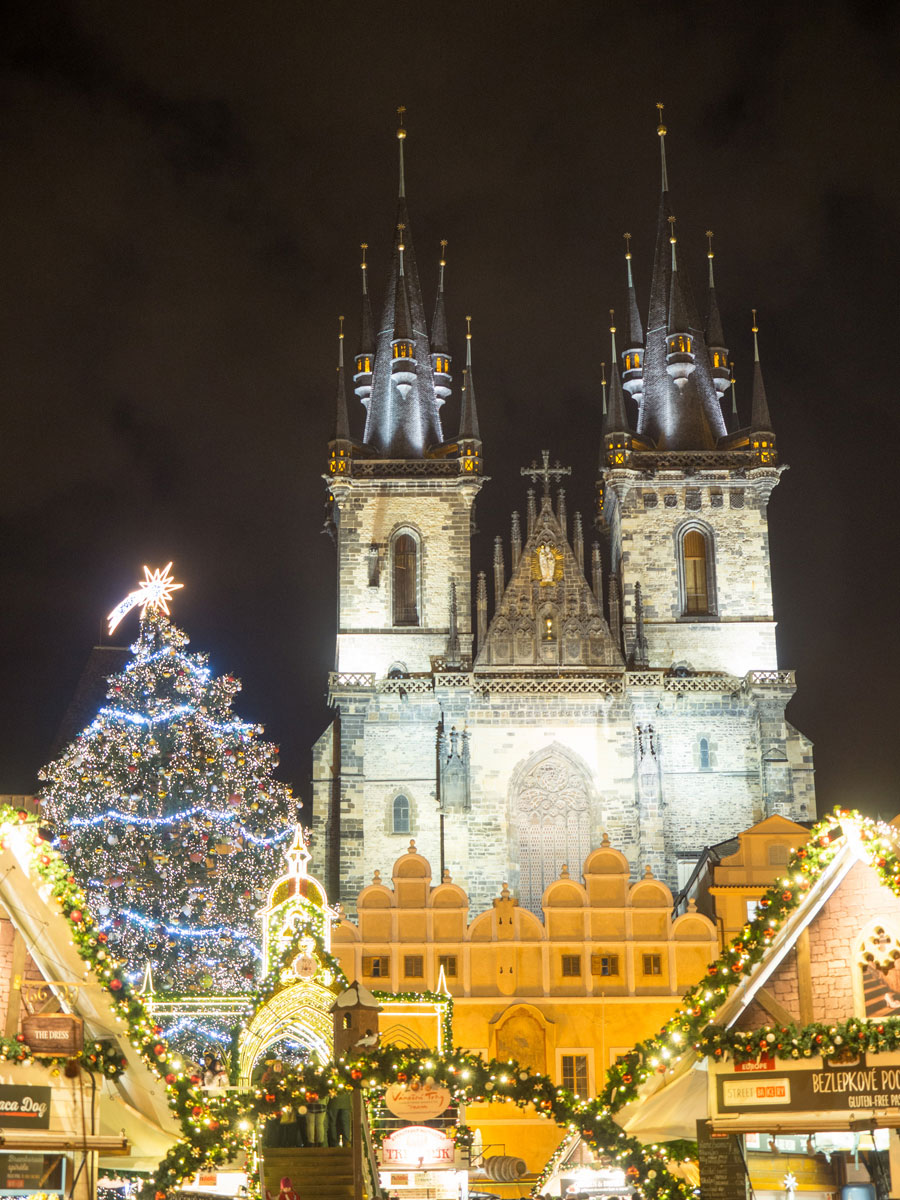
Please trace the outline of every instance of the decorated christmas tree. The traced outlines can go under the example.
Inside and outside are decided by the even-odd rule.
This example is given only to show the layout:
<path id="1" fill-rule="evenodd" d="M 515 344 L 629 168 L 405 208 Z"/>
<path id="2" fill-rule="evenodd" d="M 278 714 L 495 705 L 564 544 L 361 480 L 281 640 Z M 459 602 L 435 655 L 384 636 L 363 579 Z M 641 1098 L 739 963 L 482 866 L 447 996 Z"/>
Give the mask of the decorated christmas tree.
<path id="1" fill-rule="evenodd" d="M 278 760 L 277 747 L 261 739 L 262 726 L 240 720 L 231 707 L 241 683 L 231 675 L 212 677 L 205 655 L 187 652 L 188 637 L 169 620 L 167 601 L 177 586 L 168 575 L 170 565 L 163 572 L 147 573 L 147 580 L 110 617 L 112 628 L 130 607 L 141 606 L 140 631 L 124 671 L 109 678 L 108 703 L 57 759 L 42 771 L 41 810 L 108 936 L 111 953 L 127 961 L 132 978 L 139 979 L 150 965 L 154 988 L 169 994 L 233 993 L 251 991 L 260 969 L 260 928 L 256 916 L 270 881 L 279 874 L 296 807 L 289 788 L 271 777 Z"/>

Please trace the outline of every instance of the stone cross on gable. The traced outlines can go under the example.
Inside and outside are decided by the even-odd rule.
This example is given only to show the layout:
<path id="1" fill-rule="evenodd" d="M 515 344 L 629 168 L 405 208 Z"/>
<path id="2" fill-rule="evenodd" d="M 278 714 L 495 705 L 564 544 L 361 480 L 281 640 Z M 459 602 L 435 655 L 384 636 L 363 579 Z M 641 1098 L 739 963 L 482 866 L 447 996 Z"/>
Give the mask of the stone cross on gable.
<path id="1" fill-rule="evenodd" d="M 520 475 L 531 477 L 535 481 L 540 478 L 542 482 L 544 498 L 549 496 L 551 481 L 570 475 L 571 467 L 561 467 L 558 460 L 553 467 L 550 466 L 548 450 L 542 450 L 542 466 L 538 467 L 536 461 L 532 462 L 531 466 L 520 468 Z"/>

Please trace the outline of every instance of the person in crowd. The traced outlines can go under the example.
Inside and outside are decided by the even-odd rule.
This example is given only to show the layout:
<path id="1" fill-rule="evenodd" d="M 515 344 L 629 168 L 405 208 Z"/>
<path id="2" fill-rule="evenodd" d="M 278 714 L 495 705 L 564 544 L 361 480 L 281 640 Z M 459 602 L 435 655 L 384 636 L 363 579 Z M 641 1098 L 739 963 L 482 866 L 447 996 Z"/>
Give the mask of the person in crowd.
<path id="1" fill-rule="evenodd" d="M 305 1128 L 307 1144 L 311 1146 L 325 1146 L 327 1142 L 326 1129 L 326 1104 L 315 1091 L 306 1091 L 306 1097 Z"/>
<path id="2" fill-rule="evenodd" d="M 330 1089 L 327 1105 L 327 1121 L 328 1145 L 334 1147 L 342 1145 L 348 1147 L 351 1143 L 352 1115 L 352 1096 L 349 1089 Z"/>

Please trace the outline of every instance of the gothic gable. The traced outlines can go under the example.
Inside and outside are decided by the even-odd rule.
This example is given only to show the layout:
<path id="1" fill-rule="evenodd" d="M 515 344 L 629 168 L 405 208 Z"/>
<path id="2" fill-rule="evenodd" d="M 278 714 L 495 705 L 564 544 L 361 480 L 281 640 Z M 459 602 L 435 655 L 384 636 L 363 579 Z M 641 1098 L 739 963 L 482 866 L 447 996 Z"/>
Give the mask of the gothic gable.
<path id="1" fill-rule="evenodd" d="M 475 667 L 499 667 L 539 669 L 622 667 L 623 663 L 601 610 L 546 496 L 531 533 L 520 554 L 476 660 Z"/>

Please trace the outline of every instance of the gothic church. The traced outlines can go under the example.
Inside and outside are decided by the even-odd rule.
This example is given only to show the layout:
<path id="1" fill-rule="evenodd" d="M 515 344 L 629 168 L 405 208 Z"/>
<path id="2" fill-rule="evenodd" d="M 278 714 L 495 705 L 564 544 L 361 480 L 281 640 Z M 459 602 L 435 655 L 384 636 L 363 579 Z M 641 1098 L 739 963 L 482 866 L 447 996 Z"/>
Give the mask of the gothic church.
<path id="1" fill-rule="evenodd" d="M 543 891 L 567 863 L 574 876 L 605 836 L 627 856 L 633 874 L 652 873 L 678 892 L 702 851 L 775 812 L 802 822 L 815 815 L 811 744 L 784 717 L 795 679 L 777 665 L 768 548 L 767 503 L 781 473 L 756 344 L 750 424 L 740 426 L 714 284 L 711 249 L 705 320 L 698 316 L 682 266 L 669 202 L 664 125 L 659 125 L 662 185 L 649 305 L 643 320 L 626 253 L 627 320 L 621 332 L 612 327 L 612 372 L 595 431 L 598 454 L 596 541 L 587 552 L 581 515 L 568 518 L 563 483 L 568 472 L 548 455 L 523 471 L 524 521 L 513 512 L 509 547 L 495 539 L 491 601 L 485 573 L 471 579 L 470 548 L 474 502 L 485 480 L 469 333 L 458 434 L 447 440 L 439 413 L 452 383 L 441 272 L 432 322 L 427 324 L 404 190 L 404 128 L 399 129 L 400 185 L 392 264 L 379 323 L 373 321 L 365 261 L 362 274 L 362 321 L 352 385 L 366 415 L 361 439 L 352 435 L 341 340 L 335 427 L 328 457 L 329 527 L 337 546 L 337 635 L 328 695 L 335 717 L 314 748 L 313 847 L 316 871 L 349 911 L 376 869 L 387 870 L 409 844 L 467 892 L 475 912 L 488 906 L 506 881 L 521 905 L 540 915 Z"/>

